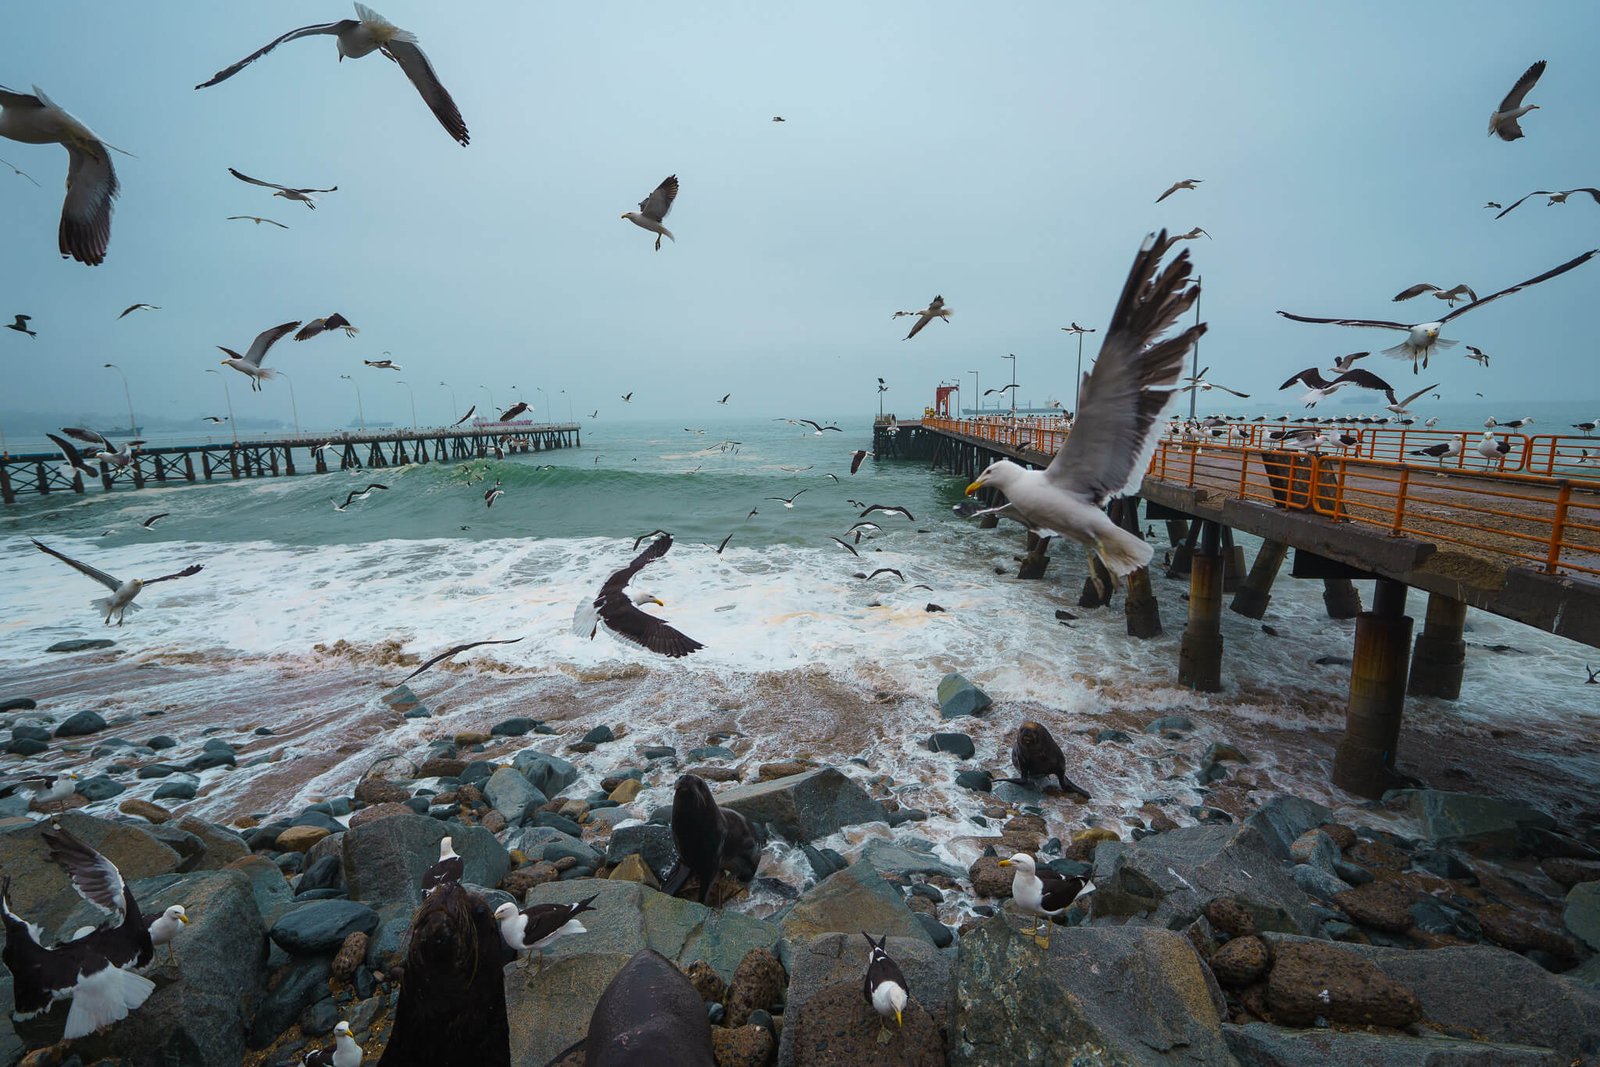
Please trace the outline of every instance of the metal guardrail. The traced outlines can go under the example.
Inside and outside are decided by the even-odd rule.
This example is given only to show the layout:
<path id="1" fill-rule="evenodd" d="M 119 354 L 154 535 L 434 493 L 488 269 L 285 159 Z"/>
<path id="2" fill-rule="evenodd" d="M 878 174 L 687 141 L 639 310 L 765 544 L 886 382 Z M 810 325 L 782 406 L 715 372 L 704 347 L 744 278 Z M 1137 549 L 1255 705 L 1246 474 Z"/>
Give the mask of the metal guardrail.
<path id="1" fill-rule="evenodd" d="M 1476 453 L 1480 432 L 1371 428 L 1344 430 L 1359 440 L 1340 451 L 1309 452 L 1276 448 L 1265 435 L 1282 427 L 1276 423 L 1259 423 L 1212 441 L 1167 437 L 1159 443 L 1147 476 L 1162 482 L 1219 493 L 1277 508 L 1312 512 L 1331 520 L 1378 528 L 1393 536 L 1451 546 L 1472 555 L 1532 566 L 1545 572 L 1600 576 L 1600 439 L 1558 435 L 1498 435 L 1514 442 L 1511 451 L 1491 463 Z M 1069 430 L 1056 424 L 924 417 L 922 426 L 1051 456 L 1065 443 Z M 1463 441 L 1462 453 L 1443 463 L 1411 452 L 1451 440 Z M 1336 437 L 1342 431 L 1316 427 Z"/>

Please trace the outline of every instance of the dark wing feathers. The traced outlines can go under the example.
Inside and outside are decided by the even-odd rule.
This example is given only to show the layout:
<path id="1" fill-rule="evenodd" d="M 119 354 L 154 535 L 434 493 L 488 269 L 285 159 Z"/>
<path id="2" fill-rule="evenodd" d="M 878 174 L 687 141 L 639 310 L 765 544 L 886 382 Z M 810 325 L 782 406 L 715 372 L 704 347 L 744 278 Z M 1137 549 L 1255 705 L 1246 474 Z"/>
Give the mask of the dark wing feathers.
<path id="1" fill-rule="evenodd" d="M 1578 267 L 1599 253 L 1600 249 L 1594 249 L 1577 256 L 1563 264 L 1532 278 L 1473 301 L 1448 313 L 1439 320 L 1442 324 L 1450 321 L 1469 311 L 1507 295 L 1513 294 L 1531 286 L 1556 277 Z"/>
<path id="2" fill-rule="evenodd" d="M 51 858 L 66 870 L 75 890 L 85 899 L 107 911 L 121 917 L 125 916 L 126 897 L 124 881 L 115 864 L 63 828 L 40 832 Z"/>
<path id="3" fill-rule="evenodd" d="M 415 42 L 395 39 L 385 45 L 385 52 L 396 61 L 447 133 L 462 146 L 469 145 L 469 132 L 457 106 L 448 91 L 443 87 L 425 55 Z"/>
<path id="4" fill-rule="evenodd" d="M 408 681 L 440 662 L 462 652 L 482 645 L 519 643 L 523 638 L 512 639 L 484 640 L 470 642 L 454 646 L 435 656 L 425 662 L 402 681 Z"/>
<path id="5" fill-rule="evenodd" d="M 1546 60 L 1539 60 L 1532 64 L 1523 74 L 1503 99 L 1496 111 L 1502 113 L 1519 107 L 1527 94 L 1534 86 L 1546 69 Z"/>
<path id="6" fill-rule="evenodd" d="M 222 82 L 285 42 L 302 37 L 321 34 L 337 34 L 358 24 L 357 20 L 347 20 L 332 23 L 315 25 L 298 28 L 282 35 L 243 59 L 218 72 L 208 80 L 196 86 L 196 89 L 206 88 Z"/>
<path id="7" fill-rule="evenodd" d="M 114 577 L 87 564 L 72 558 L 56 550 L 49 547 L 35 539 L 31 539 L 36 548 L 60 560 L 114 592 L 123 584 Z"/>
<path id="8" fill-rule="evenodd" d="M 1359 327 L 1388 328 L 1409 332 L 1412 325 L 1385 320 L 1358 319 L 1352 318 L 1330 318 L 1303 316 L 1279 310 L 1277 314 L 1294 321 L 1318 324 L 1332 324 Z"/>
<path id="9" fill-rule="evenodd" d="M 1392 386 L 1376 374 L 1360 369 L 1352 369 L 1338 376 L 1333 382 L 1348 382 L 1359 387 L 1388 393 L 1392 393 Z"/>
<path id="10" fill-rule="evenodd" d="M 1305 384 L 1308 388 L 1323 389 L 1331 384 L 1322 377 L 1319 368 L 1311 367 L 1297 373 L 1282 384 L 1279 388 L 1280 390 L 1289 388 L 1298 382 Z"/>
<path id="11" fill-rule="evenodd" d="M 203 569 L 203 565 L 195 564 L 187 567 L 180 571 L 144 581 L 144 586 L 175 579 L 189 577 L 199 573 Z"/>
<path id="12" fill-rule="evenodd" d="M 672 535 L 664 534 L 645 549 L 627 566 L 613 573 L 603 585 L 595 603 L 599 617 L 613 633 L 653 652 L 675 658 L 688 655 L 704 647 L 701 643 L 688 637 L 662 620 L 641 610 L 626 594 L 626 587 L 639 570 L 665 555 L 672 545 Z"/>

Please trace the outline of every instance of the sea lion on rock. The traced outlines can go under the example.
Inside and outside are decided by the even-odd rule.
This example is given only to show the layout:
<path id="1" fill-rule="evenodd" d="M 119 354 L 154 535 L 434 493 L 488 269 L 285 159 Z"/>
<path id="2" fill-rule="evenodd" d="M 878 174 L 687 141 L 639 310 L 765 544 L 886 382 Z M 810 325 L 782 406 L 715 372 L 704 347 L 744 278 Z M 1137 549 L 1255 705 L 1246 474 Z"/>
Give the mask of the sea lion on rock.
<path id="1" fill-rule="evenodd" d="M 1027 720 L 1020 725 L 1011 752 L 1012 765 L 1019 771 L 1021 778 L 1002 779 L 1026 785 L 1032 779 L 1055 775 L 1062 791 L 1080 794 L 1087 800 L 1091 795 L 1070 780 L 1065 773 L 1066 762 L 1063 752 L 1046 727 L 1037 721 Z"/>
<path id="2" fill-rule="evenodd" d="M 751 823 L 738 813 L 718 807 L 704 779 L 686 773 L 677 781 L 671 815 L 671 829 L 679 859 L 665 880 L 665 892 L 675 896 L 692 876 L 699 882 L 699 903 L 706 903 L 718 873 L 726 870 L 747 885 L 753 878 L 760 861 L 762 841 Z"/>
<path id="3" fill-rule="evenodd" d="M 602 994 L 593 1011 L 586 1038 L 551 1060 L 550 1064 L 580 1064 L 584 1067 L 633 1067 L 644 1063 L 652 1067 L 715 1067 L 710 1026 L 704 1001 L 689 980 L 665 957 L 651 949 L 641 949 L 621 968 Z"/>
<path id="4" fill-rule="evenodd" d="M 425 898 L 413 917 L 394 1026 L 378 1067 L 510 1067 L 509 1030 L 502 970 L 509 957 L 487 902 L 458 883 L 444 882 Z"/>

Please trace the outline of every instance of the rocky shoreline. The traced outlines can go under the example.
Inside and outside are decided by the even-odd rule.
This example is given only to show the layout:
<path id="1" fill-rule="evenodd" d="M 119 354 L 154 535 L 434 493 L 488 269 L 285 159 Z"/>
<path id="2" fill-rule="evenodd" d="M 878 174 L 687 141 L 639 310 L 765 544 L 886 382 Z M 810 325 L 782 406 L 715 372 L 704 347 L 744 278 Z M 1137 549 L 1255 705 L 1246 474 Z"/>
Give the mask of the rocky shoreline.
<path id="1" fill-rule="evenodd" d="M 19 793 L 0 797 L 0 870 L 12 877 L 13 907 L 56 937 L 96 918 L 44 852 L 38 807 L 119 865 L 146 913 L 180 902 L 193 920 L 150 974 L 159 988 L 127 1021 L 61 1048 L 61 1010 L 13 1024 L 9 975 L 0 979 L 0 1064 L 61 1065 L 274 1065 L 294 1063 L 344 1019 L 374 1064 L 386 1044 L 421 877 L 447 834 L 466 863 L 465 881 L 492 903 L 570 903 L 598 893 L 588 934 L 558 941 L 537 966 L 505 970 L 513 1065 L 541 1067 L 580 1040 L 605 986 L 640 949 L 653 949 L 681 967 L 705 1002 L 718 1065 L 1086 1063 L 1276 1065 L 1567 1064 L 1600 1060 L 1600 813 L 1563 810 L 1561 821 L 1521 801 L 1417 788 L 1335 811 L 1310 800 L 1234 789 L 1251 757 L 1220 742 L 1172 761 L 1203 805 L 1153 797 L 1135 813 L 1087 826 L 1073 797 L 1002 782 L 974 766 L 953 771 L 978 803 L 956 848 L 889 778 L 857 762 L 749 761 L 737 736 L 692 737 L 690 749 L 630 743 L 625 726 L 556 727 L 522 716 L 375 764 L 352 792 L 292 812 L 242 813 L 225 826 L 184 812 L 199 775 L 232 765 L 233 747 L 212 738 L 181 763 L 161 758 L 174 746 L 146 724 L 13 702 L 3 710 L 9 752 L 25 761 L 71 739 L 117 756 L 64 802 L 38 806 Z M 689 770 L 713 783 L 717 800 L 769 833 L 766 860 L 752 885 L 721 880 L 708 907 L 658 891 L 675 855 L 662 790 Z M 997 861 L 1018 851 L 1092 883 L 1041 947 L 1009 905 L 1010 875 Z M 885 936 L 914 999 L 893 1041 L 877 1044 L 879 1020 L 861 996 L 865 931 Z M 969 760 L 973 740 L 958 728 L 965 714 L 1000 715 L 960 685 L 948 686 L 944 720 L 930 713 L 929 760 Z M 1165 715 L 1144 727 L 1181 750 L 1193 724 Z M 117 801 L 126 781 L 160 778 L 156 795 Z M 429 714 L 406 690 L 386 701 L 403 714 Z"/>

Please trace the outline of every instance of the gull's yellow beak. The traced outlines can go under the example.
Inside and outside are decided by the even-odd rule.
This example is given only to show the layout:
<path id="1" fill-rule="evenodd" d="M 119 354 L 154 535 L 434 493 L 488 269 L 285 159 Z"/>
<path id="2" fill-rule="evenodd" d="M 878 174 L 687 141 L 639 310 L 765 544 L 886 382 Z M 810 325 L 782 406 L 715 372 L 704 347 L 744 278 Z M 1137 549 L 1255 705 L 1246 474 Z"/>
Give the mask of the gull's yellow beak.
<path id="1" fill-rule="evenodd" d="M 1005 867 L 1011 866 L 1011 861 L 1008 859 L 1000 859 L 998 862 L 998 866 Z"/>
<path id="2" fill-rule="evenodd" d="M 974 494 L 976 490 L 982 487 L 982 483 L 981 479 L 973 482 L 968 485 L 965 490 L 965 495 L 970 496 Z"/>
<path id="3" fill-rule="evenodd" d="M 185 924 L 189 924 L 191 919 L 185 914 L 180 914 L 178 917 L 179 921 Z"/>
<path id="4" fill-rule="evenodd" d="M 620 219 L 624 219 L 628 218 L 627 213 L 624 213 L 620 215 L 619 216 Z"/>
<path id="5" fill-rule="evenodd" d="M 896 1009 L 896 1016 L 897 1026 L 903 1026 L 902 1013 L 900 1009 Z"/>
<path id="6" fill-rule="evenodd" d="M 657 597 L 651 597 L 650 602 L 658 606 L 665 606 L 665 602 Z"/>

